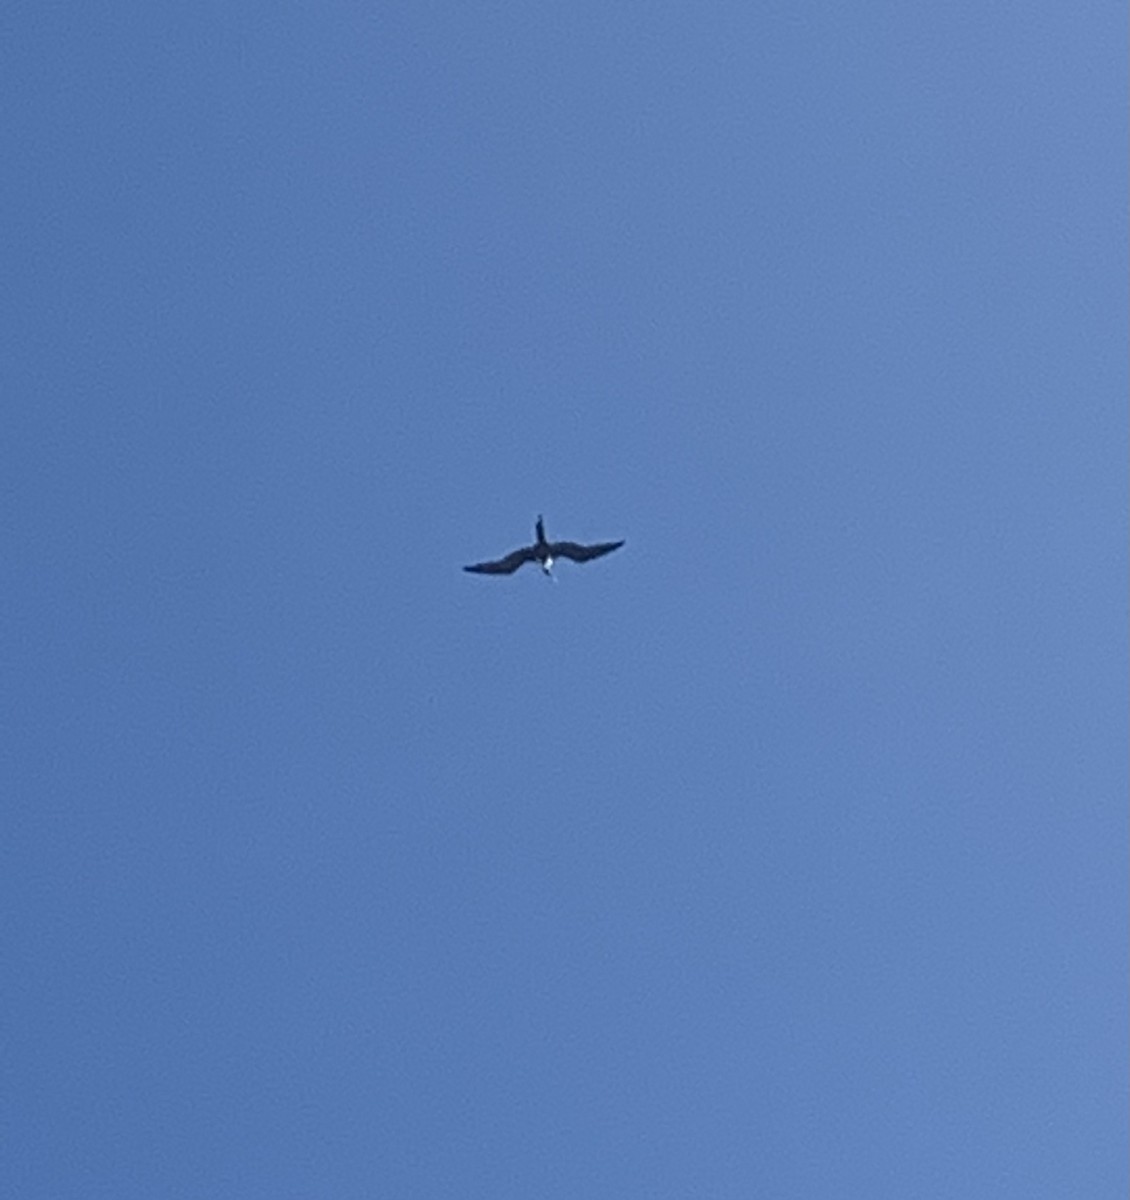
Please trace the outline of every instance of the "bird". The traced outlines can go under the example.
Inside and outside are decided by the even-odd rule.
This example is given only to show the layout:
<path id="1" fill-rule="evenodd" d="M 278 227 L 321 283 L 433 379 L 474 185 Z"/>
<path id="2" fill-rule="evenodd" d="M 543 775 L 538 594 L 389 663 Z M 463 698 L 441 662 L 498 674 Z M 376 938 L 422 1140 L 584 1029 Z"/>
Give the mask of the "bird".
<path id="1" fill-rule="evenodd" d="M 546 539 L 543 517 L 538 515 L 535 528 L 536 538 L 535 544 L 515 550 L 501 559 L 468 565 L 463 568 L 467 572 L 483 574 L 510 575 L 527 562 L 537 562 L 546 576 L 551 576 L 554 562 L 559 558 L 566 558 L 579 563 L 583 563 L 614 551 L 625 544 L 624 540 L 586 545 L 568 541 L 550 542 Z"/>

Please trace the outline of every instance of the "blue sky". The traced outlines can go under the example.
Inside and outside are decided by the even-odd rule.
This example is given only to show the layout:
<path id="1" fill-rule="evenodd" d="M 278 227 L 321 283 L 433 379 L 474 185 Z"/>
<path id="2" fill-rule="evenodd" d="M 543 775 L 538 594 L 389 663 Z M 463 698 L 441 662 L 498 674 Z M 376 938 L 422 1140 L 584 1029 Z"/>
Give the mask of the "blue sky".
<path id="1" fill-rule="evenodd" d="M 4 18 L 0 198 L 6 245 L 0 335 L 3 594 L 0 760 L 4 1192 L 26 1197 L 1044 1197 L 1124 1195 L 1127 1182 L 1127 133 L 1124 11 L 1098 4 L 779 4 L 371 4 L 15 5 Z M 541 511 L 553 536 L 628 543 L 598 564 L 490 580 L 459 568 L 526 542 Z"/>

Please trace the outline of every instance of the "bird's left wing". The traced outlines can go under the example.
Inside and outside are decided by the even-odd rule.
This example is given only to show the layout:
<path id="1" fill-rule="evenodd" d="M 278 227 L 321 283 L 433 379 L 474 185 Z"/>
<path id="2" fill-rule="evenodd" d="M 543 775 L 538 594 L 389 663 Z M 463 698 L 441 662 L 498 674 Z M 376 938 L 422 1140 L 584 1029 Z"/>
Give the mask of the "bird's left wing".
<path id="1" fill-rule="evenodd" d="M 462 569 L 468 572 L 490 574 L 511 574 L 526 562 L 536 560 L 536 555 L 533 547 L 523 547 L 498 560 L 484 562 L 466 566 Z"/>
<path id="2" fill-rule="evenodd" d="M 625 544 L 624 539 L 613 542 L 585 545 L 572 542 L 557 542 L 550 545 L 550 552 L 553 557 L 564 557 L 576 562 L 585 562 L 609 553 L 619 548 Z"/>

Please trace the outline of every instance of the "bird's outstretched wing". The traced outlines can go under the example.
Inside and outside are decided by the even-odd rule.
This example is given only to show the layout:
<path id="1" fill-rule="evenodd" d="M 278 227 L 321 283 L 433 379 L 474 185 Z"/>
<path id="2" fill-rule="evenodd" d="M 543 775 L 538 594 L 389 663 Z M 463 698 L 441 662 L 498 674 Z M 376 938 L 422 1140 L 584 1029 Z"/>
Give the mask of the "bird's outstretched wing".
<path id="1" fill-rule="evenodd" d="M 586 545 L 566 541 L 553 543 L 549 546 L 551 555 L 556 558 L 563 557 L 579 563 L 588 561 L 609 553 L 619 548 L 625 544 L 624 540 L 612 542 Z"/>
<path id="2" fill-rule="evenodd" d="M 526 562 L 535 561 L 537 556 L 533 547 L 524 547 L 512 552 L 500 560 L 483 562 L 463 567 L 466 572 L 489 574 L 511 574 Z"/>

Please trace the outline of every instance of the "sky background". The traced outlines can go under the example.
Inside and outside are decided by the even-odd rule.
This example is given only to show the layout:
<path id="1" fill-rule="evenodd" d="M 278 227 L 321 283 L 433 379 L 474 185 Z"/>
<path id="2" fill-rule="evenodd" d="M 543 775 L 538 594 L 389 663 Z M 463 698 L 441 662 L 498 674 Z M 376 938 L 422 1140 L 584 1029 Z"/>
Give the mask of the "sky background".
<path id="1" fill-rule="evenodd" d="M 26 1198 L 575 1197 L 1116 1197 L 1127 1191 L 1127 99 L 1125 11 L 1103 3 L 494 3 L 126 3 L 14 3 L 0 19 L 2 286 L 0 290 L 0 1185 Z M 494 580 L 459 570 L 529 541 L 539 511 L 553 537 L 628 542 L 601 562 Z"/>

